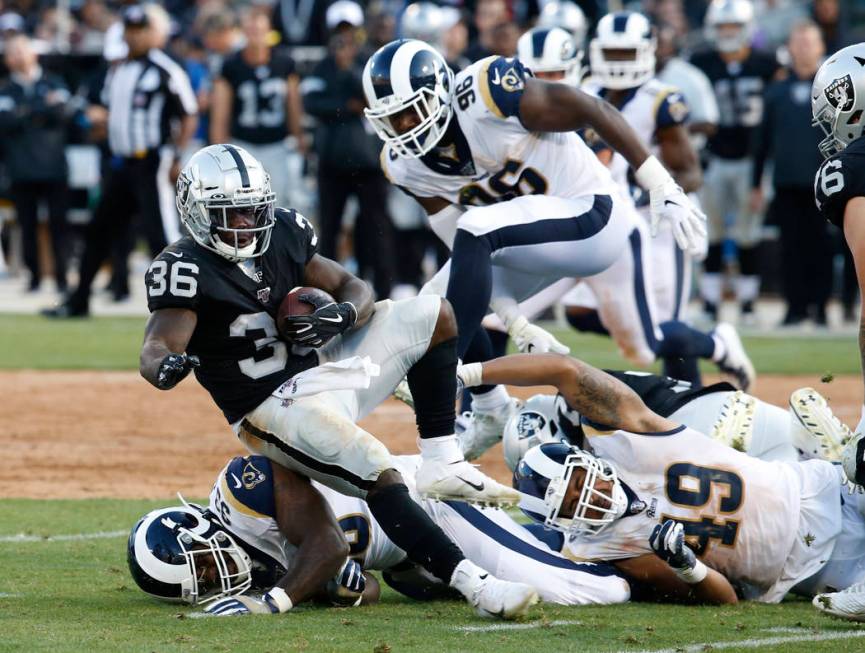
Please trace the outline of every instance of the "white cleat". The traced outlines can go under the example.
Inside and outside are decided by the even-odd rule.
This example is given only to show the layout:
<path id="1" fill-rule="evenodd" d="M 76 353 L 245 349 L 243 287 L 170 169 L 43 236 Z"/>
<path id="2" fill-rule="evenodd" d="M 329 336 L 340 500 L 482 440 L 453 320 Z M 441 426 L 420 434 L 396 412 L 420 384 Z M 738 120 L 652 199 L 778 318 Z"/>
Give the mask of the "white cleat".
<path id="1" fill-rule="evenodd" d="M 511 397 L 508 403 L 492 414 L 479 411 L 467 411 L 457 417 L 456 432 L 465 459 L 471 461 L 479 457 L 490 448 L 501 441 L 505 426 L 510 418 L 517 413 L 522 405 L 521 401 Z"/>
<path id="2" fill-rule="evenodd" d="M 865 621 L 865 583 L 857 583 L 839 592 L 818 594 L 813 598 L 812 603 L 819 611 L 836 617 L 859 622 Z"/>
<path id="3" fill-rule="evenodd" d="M 480 616 L 491 618 L 516 619 L 526 615 L 530 607 L 538 602 L 539 598 L 536 589 L 526 584 L 501 580 L 481 569 L 466 559 L 459 564 L 454 572 L 450 585 L 462 593 Z"/>
<path id="4" fill-rule="evenodd" d="M 853 436 L 852 431 L 834 415 L 826 400 L 816 390 L 807 387 L 795 390 L 790 397 L 789 410 L 796 427 L 791 430 L 794 445 L 809 456 L 832 462 L 841 462 L 843 449 Z"/>
<path id="5" fill-rule="evenodd" d="M 479 471 L 478 467 L 462 460 L 449 463 L 436 459 L 421 458 L 421 466 L 416 473 L 416 489 L 422 497 L 443 501 L 452 500 L 493 506 L 506 505 L 515 505 L 520 500 L 520 493 L 514 489 L 497 482 Z"/>
<path id="6" fill-rule="evenodd" d="M 754 417 L 756 410 L 756 398 L 741 391 L 737 391 L 729 396 L 722 407 L 720 416 L 714 425 L 710 434 L 711 438 L 725 445 L 742 452 L 747 452 L 750 446 L 753 432 Z"/>
<path id="7" fill-rule="evenodd" d="M 752 389 L 756 376 L 756 372 L 734 327 L 727 323 L 719 323 L 712 332 L 716 336 L 725 344 L 726 352 L 724 356 L 717 364 L 722 373 L 731 377 L 734 384 L 741 390 L 746 392 Z"/>

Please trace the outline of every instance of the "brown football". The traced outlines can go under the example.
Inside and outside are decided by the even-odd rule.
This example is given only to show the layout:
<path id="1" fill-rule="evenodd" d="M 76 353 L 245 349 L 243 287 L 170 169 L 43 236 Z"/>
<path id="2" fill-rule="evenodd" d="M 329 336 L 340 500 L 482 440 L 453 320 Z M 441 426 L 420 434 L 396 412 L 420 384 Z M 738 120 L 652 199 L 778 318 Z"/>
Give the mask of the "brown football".
<path id="1" fill-rule="evenodd" d="M 286 318 L 307 315 L 315 311 L 315 306 L 312 302 L 300 300 L 300 295 L 314 295 L 318 297 L 319 304 L 326 304 L 334 301 L 333 297 L 323 290 L 311 287 L 296 287 L 287 294 L 282 301 L 278 310 L 277 317 L 277 325 L 280 333 L 284 338 L 283 329 L 283 325 Z"/>

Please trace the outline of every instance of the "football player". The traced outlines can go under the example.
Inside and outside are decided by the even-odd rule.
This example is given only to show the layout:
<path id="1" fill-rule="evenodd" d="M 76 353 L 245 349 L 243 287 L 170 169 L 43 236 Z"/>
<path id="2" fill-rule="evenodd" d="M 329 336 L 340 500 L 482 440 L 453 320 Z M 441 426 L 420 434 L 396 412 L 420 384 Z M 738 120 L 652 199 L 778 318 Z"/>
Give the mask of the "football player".
<path id="1" fill-rule="evenodd" d="M 615 108 L 570 86 L 534 79 L 519 60 L 494 56 L 478 61 L 454 77 L 439 53 L 423 42 L 402 39 L 384 46 L 369 59 L 362 76 L 367 103 L 366 115 L 383 141 L 382 165 L 391 182 L 415 197 L 428 213 L 433 230 L 453 250 L 450 262 L 427 287 L 447 297 L 453 306 L 459 328 L 458 353 L 466 360 L 488 360 L 492 346 L 479 324 L 490 307 L 499 316 L 520 349 L 568 351 L 547 332 L 531 324 L 519 312 L 516 304 L 564 277 L 591 277 L 610 266 L 626 246 L 635 221 L 625 198 L 620 197 L 611 176 L 574 131 L 588 125 L 635 167 L 637 181 L 652 194 L 653 221 L 670 220 L 682 248 L 695 248 L 704 231 L 704 216 L 696 210 L 657 158 L 652 157 Z M 504 389 L 476 388 L 472 406 L 481 414 L 505 416 L 497 423 L 498 433 L 513 408 Z"/>
<path id="2" fill-rule="evenodd" d="M 411 598 L 422 599 L 453 595 L 453 591 L 406 558 L 405 553 L 388 538 L 362 498 L 344 496 L 317 482 L 312 483 L 262 456 L 233 458 L 217 476 L 206 511 L 199 510 L 199 517 L 224 530 L 250 560 L 250 583 L 242 590 L 237 581 L 227 585 L 229 595 L 239 594 L 248 588 L 265 592 L 276 584 L 286 589 L 294 604 L 322 593 L 339 605 L 373 602 L 379 593 L 375 579 L 363 571 L 380 570 L 386 583 Z M 512 581 L 529 582 L 538 587 L 542 600 L 567 605 L 607 604 L 628 601 L 628 584 L 610 565 L 574 563 L 551 551 L 500 509 L 476 509 L 463 502 L 422 501 L 423 509 L 476 564 Z M 165 508 L 142 518 L 130 537 L 129 565 L 141 589 L 166 599 L 152 589 L 161 587 L 148 579 L 163 580 L 169 576 L 151 561 L 155 542 L 164 548 L 166 539 L 154 535 L 164 529 Z M 214 558 L 202 553 L 193 558 L 195 566 L 181 571 L 191 585 L 199 575 L 212 581 L 196 591 L 197 602 L 208 604 L 208 613 L 221 614 L 253 612 L 270 613 L 266 596 L 219 596 Z M 417 456 L 397 456 L 393 462 L 407 479 L 413 476 L 419 462 Z M 176 578 L 167 593 L 175 595 Z"/>
<path id="3" fill-rule="evenodd" d="M 810 596 L 829 588 L 842 589 L 865 578 L 863 547 L 865 495 L 842 493 L 844 479 L 839 466 L 820 460 L 790 463 L 761 461 L 651 411 L 634 391 L 616 378 L 573 359 L 548 355 L 517 355 L 468 366 L 460 372 L 466 383 L 511 383 L 517 385 L 554 385 L 570 408 L 580 413 L 588 452 L 560 443 L 543 444 L 528 451 L 514 473 L 515 486 L 531 498 L 524 498 L 520 506 L 536 521 L 565 534 L 564 549 L 575 560 L 612 561 L 618 569 L 663 596 L 707 602 L 736 602 L 737 596 L 768 602 L 778 602 L 791 590 Z"/>
<path id="4" fill-rule="evenodd" d="M 774 55 L 751 49 L 754 24 L 754 8 L 751 0 L 713 0 L 708 8 L 705 19 L 706 38 L 713 46 L 711 50 L 693 55 L 691 62 L 705 73 L 712 83 L 720 112 L 718 128 L 708 141 L 710 157 L 701 196 L 709 221 L 709 246 L 700 287 L 705 309 L 711 319 L 716 320 L 722 294 L 722 244 L 725 238 L 732 238 L 738 247 L 739 272 L 735 290 L 744 319 L 753 320 L 753 304 L 759 293 L 758 247 L 763 216 L 749 207 L 751 162 L 750 152 L 752 131 L 760 125 L 762 118 L 764 89 L 780 67 Z M 735 218 L 731 230 L 725 224 L 729 213 Z"/>
<path id="5" fill-rule="evenodd" d="M 275 208 L 268 173 L 245 151 L 233 145 L 211 145 L 193 155 L 177 181 L 177 207 L 189 234 L 165 249 L 152 263 L 145 277 L 150 315 L 139 362 L 142 376 L 158 389 L 169 390 L 193 370 L 248 449 L 342 492 L 365 498 L 385 532 L 409 556 L 442 580 L 501 609 L 505 618 L 523 614 L 537 597 L 532 587 L 495 580 L 474 566 L 413 501 L 385 446 L 355 423 L 391 393 L 406 374 L 414 396 L 422 456 L 416 482 L 420 495 L 495 503 L 513 502 L 516 492 L 487 477 L 464 461 L 454 431 L 454 398 L 456 390 L 456 321 L 447 302 L 435 296 L 373 303 L 371 289 L 336 263 L 317 254 L 317 236 L 308 221 L 294 210 Z M 316 306 L 310 315 L 290 316 L 278 329 L 274 319 L 287 292 L 302 285 L 329 292 L 335 302 L 316 292 L 299 298 Z"/>

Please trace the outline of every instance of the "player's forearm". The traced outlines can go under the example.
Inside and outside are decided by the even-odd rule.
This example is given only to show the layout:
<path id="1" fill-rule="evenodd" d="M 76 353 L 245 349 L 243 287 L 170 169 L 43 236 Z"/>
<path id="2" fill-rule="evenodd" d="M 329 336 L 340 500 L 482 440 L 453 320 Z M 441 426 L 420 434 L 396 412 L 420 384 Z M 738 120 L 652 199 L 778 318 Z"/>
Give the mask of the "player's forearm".
<path id="1" fill-rule="evenodd" d="M 291 569 L 276 585 L 285 590 L 294 605 L 315 596 L 339 571 L 349 553 L 349 547 L 341 531 L 328 529 L 320 533 L 309 535 L 297 550 Z"/>
<path id="2" fill-rule="evenodd" d="M 140 354 L 140 366 L 139 368 L 141 376 L 153 386 L 158 388 L 158 373 L 162 360 L 167 356 L 173 353 L 183 353 L 181 352 L 173 352 L 162 341 L 149 339 L 145 341 Z"/>
<path id="3" fill-rule="evenodd" d="M 374 311 L 374 301 L 372 288 L 367 283 L 360 279 L 352 276 L 348 279 L 333 293 L 335 298 L 339 302 L 351 302 L 354 306 L 357 312 L 357 319 L 354 326 L 357 328 L 363 326 L 371 318 Z"/>
<path id="4" fill-rule="evenodd" d="M 685 167 L 679 169 L 675 169 L 667 166 L 676 183 L 681 187 L 684 192 L 689 193 L 697 191 L 702 185 L 702 172 L 699 164 Z"/>
<path id="5" fill-rule="evenodd" d="M 691 586 L 694 596 L 699 603 L 716 604 L 737 604 L 738 598 L 732 586 L 726 578 L 720 573 L 710 568 L 705 579 L 698 583 Z"/>

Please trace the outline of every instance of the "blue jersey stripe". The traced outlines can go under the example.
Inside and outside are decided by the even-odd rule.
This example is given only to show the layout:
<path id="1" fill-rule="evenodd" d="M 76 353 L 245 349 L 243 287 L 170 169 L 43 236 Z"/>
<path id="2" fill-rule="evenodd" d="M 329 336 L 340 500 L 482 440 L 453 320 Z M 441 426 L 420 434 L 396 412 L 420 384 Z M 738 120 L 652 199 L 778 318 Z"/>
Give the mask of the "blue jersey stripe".
<path id="1" fill-rule="evenodd" d="M 641 234 L 638 229 L 634 229 L 629 238 L 634 266 L 634 293 L 641 325 L 647 343 L 652 352 L 657 352 L 658 344 L 654 329 L 654 323 L 648 303 L 643 266 Z"/>

